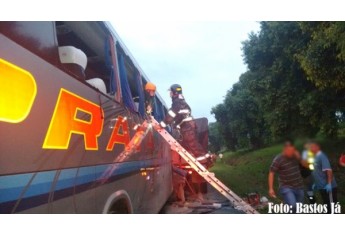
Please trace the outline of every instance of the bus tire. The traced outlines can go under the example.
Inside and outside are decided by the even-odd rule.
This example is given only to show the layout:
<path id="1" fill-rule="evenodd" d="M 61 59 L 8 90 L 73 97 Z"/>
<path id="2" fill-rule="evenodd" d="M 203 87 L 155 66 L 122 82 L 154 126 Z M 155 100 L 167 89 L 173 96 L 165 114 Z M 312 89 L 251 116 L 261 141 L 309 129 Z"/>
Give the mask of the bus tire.
<path id="1" fill-rule="evenodd" d="M 126 191 L 122 190 L 119 190 L 111 195 L 107 200 L 104 208 L 103 211 L 104 214 L 128 214 L 133 213 L 133 210 L 130 198 Z"/>

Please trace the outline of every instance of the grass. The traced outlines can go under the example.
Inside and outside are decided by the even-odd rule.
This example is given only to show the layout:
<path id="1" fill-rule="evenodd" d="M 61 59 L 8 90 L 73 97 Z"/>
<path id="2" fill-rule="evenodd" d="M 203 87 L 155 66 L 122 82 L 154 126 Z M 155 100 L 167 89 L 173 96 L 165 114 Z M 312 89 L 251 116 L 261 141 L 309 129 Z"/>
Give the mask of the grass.
<path id="1" fill-rule="evenodd" d="M 268 197 L 267 174 L 272 161 L 277 154 L 281 152 L 282 145 L 275 145 L 254 151 L 244 150 L 236 152 L 225 152 L 222 160 L 218 159 L 211 171 L 213 171 L 220 180 L 224 182 L 227 186 L 240 196 L 244 196 L 249 193 L 258 192 L 262 196 Z M 342 213 L 345 213 L 345 168 L 340 167 L 338 164 L 338 159 L 341 153 L 345 151 L 345 138 L 340 139 L 330 140 L 322 139 L 318 140 L 323 148 L 323 150 L 328 156 L 330 160 L 338 186 L 338 199 L 342 206 Z M 298 141 L 295 146 L 302 151 L 303 141 Z M 262 213 L 266 213 L 268 211 L 263 209 Z M 277 178 L 275 181 L 277 185 Z M 276 193 L 278 187 L 276 186 Z M 317 201 L 321 200 L 319 197 Z"/>

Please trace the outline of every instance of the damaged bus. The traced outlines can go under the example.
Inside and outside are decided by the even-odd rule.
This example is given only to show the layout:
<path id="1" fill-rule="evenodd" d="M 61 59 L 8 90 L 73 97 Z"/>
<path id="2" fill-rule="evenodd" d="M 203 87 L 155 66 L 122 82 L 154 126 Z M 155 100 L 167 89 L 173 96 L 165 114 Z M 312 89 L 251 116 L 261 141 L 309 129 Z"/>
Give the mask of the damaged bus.
<path id="1" fill-rule="evenodd" d="M 158 213 L 172 192 L 171 154 L 170 147 L 159 135 L 151 131 L 136 152 L 125 160 L 116 160 L 135 133 L 133 128 L 144 121 L 145 117 L 144 93 L 143 88 L 149 80 L 108 22 L 0 22 L 0 205 L 0 213 Z M 154 116 L 159 121 L 165 117 L 166 107 L 160 96 L 156 94 Z M 115 170 L 104 180 L 104 173 L 110 169 Z"/>

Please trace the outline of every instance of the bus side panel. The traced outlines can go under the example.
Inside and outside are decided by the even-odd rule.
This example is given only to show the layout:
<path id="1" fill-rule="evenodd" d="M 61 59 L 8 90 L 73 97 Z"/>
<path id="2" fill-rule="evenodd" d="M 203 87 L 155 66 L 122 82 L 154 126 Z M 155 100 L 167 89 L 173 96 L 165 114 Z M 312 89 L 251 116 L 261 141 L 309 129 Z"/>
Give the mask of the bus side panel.
<path id="1" fill-rule="evenodd" d="M 131 137 L 134 133 L 133 129 L 134 125 L 143 121 L 136 115 L 129 113 L 124 107 L 98 92 L 87 85 L 80 82 L 35 55 L 9 40 L 0 34 L 0 38 L 1 46 L 0 57 L 9 62 L 16 65 L 32 74 L 35 80 L 37 87 L 37 93 L 32 107 L 27 117 L 22 122 L 18 123 L 0 122 L 0 128 L 2 133 L 7 134 L 0 136 L 1 151 L 0 156 L 1 163 L 0 168 L 0 175 L 31 172 L 49 170 L 53 170 L 61 168 L 71 168 L 81 166 L 89 166 L 109 163 L 116 161 L 116 157 L 124 150 L 124 145 L 115 143 L 111 150 L 107 150 L 107 146 L 114 130 L 115 125 L 119 116 L 127 117 L 128 127 Z M 58 99 L 62 89 L 73 95 L 103 108 L 104 116 L 103 123 L 103 127 L 100 135 L 97 139 L 98 142 L 96 150 L 86 150 L 84 135 L 72 133 L 67 146 L 43 147 L 46 138 L 49 134 L 48 131 L 54 117 L 53 115 L 59 101 Z M 129 161 L 142 160 L 143 156 L 139 154 L 130 157 Z M 16 91 L 14 88 L 13 99 L 14 99 L 26 91 Z M 76 113 L 71 105 L 62 115 L 67 112 Z M 154 158 L 153 153 L 148 153 L 144 157 L 144 159 Z M 87 119 L 88 114 L 80 113 Z M 95 115 L 101 115 L 101 108 L 100 113 Z"/>
<path id="2" fill-rule="evenodd" d="M 74 212 L 81 213 L 102 212 L 105 202 L 109 195 L 118 189 L 123 189 L 127 191 L 131 199 L 134 199 L 135 212 L 157 212 L 167 198 L 171 191 L 171 167 L 169 147 L 157 134 L 153 135 L 154 149 L 146 149 L 147 139 L 143 144 L 139 153 L 131 156 L 124 163 L 117 163 L 120 167 L 114 171 L 109 181 L 104 183 L 100 180 L 102 176 L 101 169 L 106 170 L 111 167 L 110 163 L 116 162 L 116 157 L 124 150 L 124 145 L 116 144 L 112 151 L 107 151 L 107 145 L 114 128 L 114 123 L 119 116 L 127 117 L 131 134 L 135 124 L 143 122 L 137 115 L 131 114 L 122 106 L 88 86 L 76 80 L 4 36 L 0 33 L 0 58 L 18 66 L 32 74 L 37 86 L 37 94 L 28 115 L 23 121 L 16 124 L 0 121 L 0 182 L 0 192 L 5 194 L 0 194 L 0 212 L 70 213 Z M 104 112 L 104 117 L 102 134 L 98 138 L 98 150 L 85 150 L 84 136 L 79 134 L 72 134 L 69 142 L 68 149 L 57 149 L 42 148 L 62 88 L 95 104 L 100 104 Z M 143 177 L 142 171 L 152 172 L 152 178 Z M 13 100 L 26 91 L 14 91 Z M 3 211 L 5 205 L 7 210 Z"/>
<path id="3" fill-rule="evenodd" d="M 171 154 L 170 147 L 166 142 L 162 142 L 157 152 L 158 159 L 156 160 L 156 164 L 146 170 L 146 175 L 144 176 L 147 183 L 144 196 L 138 209 L 138 213 L 153 213 L 157 212 L 162 209 L 164 204 L 171 194 L 172 192 Z"/>

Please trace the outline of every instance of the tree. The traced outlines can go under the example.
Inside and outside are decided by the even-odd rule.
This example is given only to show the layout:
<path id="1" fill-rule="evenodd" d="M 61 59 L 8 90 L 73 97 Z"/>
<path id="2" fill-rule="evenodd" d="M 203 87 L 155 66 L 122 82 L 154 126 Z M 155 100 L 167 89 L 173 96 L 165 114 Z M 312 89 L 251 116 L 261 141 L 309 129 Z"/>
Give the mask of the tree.
<path id="1" fill-rule="evenodd" d="M 310 36 L 306 46 L 298 55 L 299 62 L 306 73 L 308 79 L 316 85 L 319 89 L 331 88 L 337 91 L 345 89 L 345 22 L 301 22 L 299 24 L 301 29 Z"/>
<path id="2" fill-rule="evenodd" d="M 209 124 L 209 140 L 210 146 L 209 144 L 210 150 L 211 152 L 215 153 L 220 152 L 224 145 L 224 141 L 220 132 L 219 123 L 215 122 Z"/>
<path id="3" fill-rule="evenodd" d="M 229 114 L 228 110 L 224 104 L 218 104 L 216 107 L 212 108 L 211 114 L 214 114 L 218 124 L 219 131 L 222 136 L 225 145 L 227 149 L 232 150 L 236 150 L 237 142 L 238 144 L 237 138 L 234 133 L 230 126 L 230 122 L 228 114 Z"/>
<path id="4" fill-rule="evenodd" d="M 228 91 L 224 103 L 212 109 L 212 113 L 215 115 L 223 134 L 227 134 L 227 137 L 223 136 L 231 150 L 241 147 L 245 147 L 258 148 L 262 146 L 264 142 L 265 124 L 256 100 L 247 88 L 248 84 L 246 78 L 247 74 L 241 75 L 240 81 L 233 86 L 232 90 Z"/>
<path id="5" fill-rule="evenodd" d="M 306 136 L 313 137 L 320 131 L 328 136 L 336 136 L 339 127 L 345 116 L 345 23 L 341 22 L 261 22 L 261 30 L 258 34 L 250 33 L 248 40 L 243 42 L 243 58 L 249 70 L 240 76 L 239 81 L 227 92 L 224 102 L 213 108 L 212 112 L 215 116 L 225 143 L 229 149 L 234 149 L 244 147 L 256 148 L 268 143 L 288 137 Z"/>
<path id="6" fill-rule="evenodd" d="M 313 105 L 309 94 L 314 94 L 318 89 L 307 78 L 306 74 L 299 61 L 298 56 L 305 48 L 310 39 L 310 33 L 302 30 L 299 23 L 295 22 L 261 22 L 261 32 L 257 35 L 251 35 L 249 39 L 243 43 L 244 59 L 248 66 L 251 72 L 256 74 L 256 85 L 252 92 L 260 98 L 261 109 L 263 110 L 266 122 L 270 124 L 270 128 L 274 139 L 279 139 L 292 136 L 312 136 L 316 134 L 320 128 L 320 123 L 309 121 L 320 118 L 315 114 L 319 114 L 320 108 L 327 105 L 323 101 L 317 106 L 313 106 L 315 110 L 306 112 L 308 106 Z M 324 121 L 330 125 L 324 127 L 325 133 L 333 133 L 334 125 L 331 124 L 334 120 L 331 114 L 336 114 L 334 109 L 328 112 L 328 119 Z"/>

